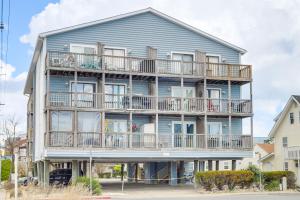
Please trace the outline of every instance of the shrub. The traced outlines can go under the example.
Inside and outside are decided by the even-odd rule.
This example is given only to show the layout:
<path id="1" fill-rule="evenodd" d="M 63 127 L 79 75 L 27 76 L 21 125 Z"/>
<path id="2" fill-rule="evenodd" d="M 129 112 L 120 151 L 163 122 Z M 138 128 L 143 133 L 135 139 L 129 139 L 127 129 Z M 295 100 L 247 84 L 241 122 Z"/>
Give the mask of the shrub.
<path id="1" fill-rule="evenodd" d="M 109 172 L 105 172 L 107 173 L 99 173 L 98 176 L 100 178 L 111 178 L 111 173 Z"/>
<path id="2" fill-rule="evenodd" d="M 227 185 L 230 190 L 232 190 L 237 186 L 243 187 L 248 186 L 253 182 L 253 173 L 250 171 L 245 170 L 241 170 L 239 171 L 216 171 L 198 172 L 196 175 L 196 180 L 198 184 L 203 186 L 206 190 L 211 190 L 215 186 L 220 190 L 222 190 L 224 185 Z"/>
<path id="3" fill-rule="evenodd" d="M 265 190 L 272 191 L 278 191 L 280 188 L 280 182 L 277 180 L 272 180 L 271 182 L 267 183 L 264 187 Z"/>
<path id="4" fill-rule="evenodd" d="M 100 195 L 102 191 L 101 190 L 101 186 L 99 182 L 97 180 L 93 179 L 92 180 L 92 193 L 98 195 Z M 82 184 L 85 187 L 90 188 L 90 178 L 88 177 L 78 177 L 76 180 L 75 186 L 76 185 Z"/>
<path id="5" fill-rule="evenodd" d="M 295 189 L 296 185 L 296 180 L 294 172 L 288 171 L 272 171 L 268 172 L 262 172 L 263 180 L 265 185 L 267 185 L 271 183 L 273 181 L 278 181 L 280 184 L 281 179 L 284 177 L 288 178 L 287 179 L 287 187 L 290 189 Z"/>
<path id="6" fill-rule="evenodd" d="M 4 181 L 8 180 L 10 175 L 11 161 L 12 160 L 7 159 L 6 160 L 2 160 L 2 164 L 1 171 L 2 172 L 1 175 L 2 175 L 1 180 Z"/>
<path id="7" fill-rule="evenodd" d="M 256 183 L 258 183 L 260 180 L 261 171 L 257 166 L 253 165 L 249 165 L 247 169 L 247 170 L 252 172 L 254 174 L 253 181 Z"/>

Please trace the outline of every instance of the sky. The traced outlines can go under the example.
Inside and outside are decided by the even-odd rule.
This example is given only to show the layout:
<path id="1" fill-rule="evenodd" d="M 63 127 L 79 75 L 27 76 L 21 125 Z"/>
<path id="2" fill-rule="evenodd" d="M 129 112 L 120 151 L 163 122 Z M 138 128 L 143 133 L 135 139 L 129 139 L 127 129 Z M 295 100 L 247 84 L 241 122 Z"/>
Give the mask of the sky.
<path id="1" fill-rule="evenodd" d="M 29 0 L 23 1 L 11 0 L 11 8 L 8 53 L 7 61 L 2 60 L 7 79 L 1 81 L 4 86 L 5 93 L 1 98 L 5 105 L 0 111 L 0 117 L 4 119 L 14 115 L 20 120 L 18 131 L 23 134 L 26 130 L 26 98 L 23 94 L 24 85 L 38 34 L 46 31 L 104 18 L 144 8 L 151 7 L 229 42 L 241 47 L 249 51 L 242 58 L 242 63 L 253 65 L 254 131 L 254 136 L 267 136 L 273 124 L 273 119 L 282 109 L 289 98 L 293 94 L 300 94 L 300 11 L 300 0 L 291 0 L 287 1 L 279 0 L 253 0 L 249 1 L 235 0 L 211 0 L 207 1 L 197 0 L 75 0 L 52 1 L 48 0 Z M 3 18 L 7 18 L 7 8 L 5 9 Z M 9 0 L 5 0 L 5 8 Z M 5 28 L 4 33 L 8 32 Z"/>

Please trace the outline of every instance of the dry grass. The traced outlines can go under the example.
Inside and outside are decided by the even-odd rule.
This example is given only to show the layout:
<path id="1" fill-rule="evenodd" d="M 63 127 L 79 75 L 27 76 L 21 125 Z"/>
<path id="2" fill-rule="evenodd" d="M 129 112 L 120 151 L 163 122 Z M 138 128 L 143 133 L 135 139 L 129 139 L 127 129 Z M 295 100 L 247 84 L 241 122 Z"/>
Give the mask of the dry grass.
<path id="1" fill-rule="evenodd" d="M 67 200 L 80 200 L 84 198 L 85 197 L 89 196 L 89 192 L 87 188 L 82 185 L 78 185 L 74 186 L 72 184 L 72 186 L 57 188 L 53 187 L 49 187 L 45 188 L 34 186 L 20 187 L 19 194 L 19 199 L 26 200 L 45 200 L 43 199 L 52 200 L 62 200 L 60 199 Z M 14 191 L 13 189 L 9 191 L 9 197 L 10 199 L 14 199 Z"/>

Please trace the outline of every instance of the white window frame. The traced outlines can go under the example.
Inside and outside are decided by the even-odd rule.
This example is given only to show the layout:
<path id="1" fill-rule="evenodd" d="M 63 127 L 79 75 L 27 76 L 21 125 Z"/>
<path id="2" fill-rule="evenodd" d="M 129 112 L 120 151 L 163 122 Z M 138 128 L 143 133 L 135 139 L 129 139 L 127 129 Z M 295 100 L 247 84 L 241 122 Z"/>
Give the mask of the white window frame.
<path id="1" fill-rule="evenodd" d="M 103 48 L 104 52 L 106 48 L 107 49 L 120 50 L 124 50 L 124 55 L 126 58 L 127 54 L 127 48 L 123 47 L 110 46 L 106 46 L 106 44 Z"/>
<path id="2" fill-rule="evenodd" d="M 105 91 L 105 86 L 108 85 L 115 85 L 124 86 L 125 88 L 125 96 L 127 93 L 127 88 L 128 90 L 127 85 L 126 83 L 112 83 L 106 82 L 104 85 L 104 93 L 103 91 L 104 95 L 106 94 Z"/>
<path id="3" fill-rule="evenodd" d="M 208 99 L 208 90 L 219 90 L 220 92 L 220 97 L 219 98 L 221 101 L 222 97 L 222 89 L 220 88 L 211 87 L 207 87 L 205 93 L 206 91 L 206 96 Z"/>
<path id="4" fill-rule="evenodd" d="M 219 57 L 219 63 L 222 63 L 222 56 L 219 54 L 212 54 L 208 53 L 207 55 L 206 53 L 206 57 Z"/>
<path id="5" fill-rule="evenodd" d="M 85 47 L 94 48 L 95 50 L 96 55 L 97 53 L 97 45 L 88 44 L 78 43 L 70 43 L 70 47 L 69 51 L 74 53 L 72 50 L 73 47 L 74 49 L 74 46 Z"/>
<path id="6" fill-rule="evenodd" d="M 126 125 L 126 131 L 124 132 L 120 132 L 121 133 L 128 133 L 128 120 L 122 119 L 105 119 L 108 121 L 119 122 L 117 123 L 124 122 Z M 114 131 L 110 132 L 107 133 L 119 133 L 119 132 L 115 132 Z M 104 128 L 106 128 L 105 126 Z"/>
<path id="7" fill-rule="evenodd" d="M 95 84 L 95 93 L 97 93 L 98 86 L 96 81 L 78 81 L 77 82 L 77 83 L 81 83 L 85 84 L 83 83 L 90 84 Z M 76 83 L 76 81 L 72 80 L 70 80 L 69 83 L 69 91 L 71 94 L 72 90 L 72 84 L 75 83 Z"/>
<path id="8" fill-rule="evenodd" d="M 193 124 L 194 126 L 194 131 L 193 135 L 196 134 L 197 130 L 196 132 L 196 122 L 194 121 L 184 121 L 182 126 L 182 122 L 180 121 L 172 121 L 172 134 L 176 134 L 174 132 L 174 125 L 177 124 L 181 124 L 183 130 L 183 134 L 187 134 L 186 130 L 186 126 L 184 125 L 189 124 Z"/>
<path id="9" fill-rule="evenodd" d="M 192 55 L 193 57 L 193 61 L 195 61 L 195 53 L 193 52 L 177 51 L 171 51 L 171 59 L 173 59 L 173 54 L 179 54 L 188 55 Z"/>

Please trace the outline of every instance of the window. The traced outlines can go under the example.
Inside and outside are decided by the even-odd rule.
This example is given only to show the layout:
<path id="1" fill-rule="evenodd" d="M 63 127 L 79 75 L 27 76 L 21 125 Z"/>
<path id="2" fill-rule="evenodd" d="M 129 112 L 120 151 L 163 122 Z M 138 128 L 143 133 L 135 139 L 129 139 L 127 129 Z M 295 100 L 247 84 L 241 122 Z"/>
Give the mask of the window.
<path id="1" fill-rule="evenodd" d="M 210 89 L 211 88 L 207 89 L 207 99 L 208 97 L 207 107 L 208 111 L 213 112 L 220 112 L 221 110 L 221 104 L 220 100 L 221 96 L 221 90 L 219 89 L 214 89 L 212 88 Z"/>
<path id="2" fill-rule="evenodd" d="M 106 69 L 113 70 L 124 70 L 126 69 L 125 54 L 125 49 L 109 48 L 104 48 L 104 53 L 105 57 L 104 58 L 104 62 Z"/>
<path id="3" fill-rule="evenodd" d="M 74 92 L 76 91 L 78 93 L 77 96 L 77 106 L 80 107 L 94 107 L 95 105 L 96 98 L 93 93 L 95 93 L 96 89 L 96 84 L 94 83 L 89 83 L 77 82 L 77 84 L 74 82 L 72 82 L 71 85 L 71 91 Z M 72 94 L 72 104 L 76 103 L 75 102 L 75 94 Z"/>
<path id="4" fill-rule="evenodd" d="M 94 68 L 98 67 L 97 57 L 94 55 L 97 54 L 97 49 L 96 45 L 78 44 L 70 44 L 70 52 L 75 53 L 82 54 L 84 55 L 81 55 L 75 56 L 76 61 L 81 67 L 86 68 Z"/>
<path id="5" fill-rule="evenodd" d="M 294 113 L 289 113 L 290 120 L 290 124 L 294 124 Z"/>
<path id="6" fill-rule="evenodd" d="M 78 112 L 78 120 L 77 118 L 78 126 L 78 132 L 89 133 L 100 133 L 101 121 L 100 117 L 100 113 L 96 112 Z"/>
<path id="7" fill-rule="evenodd" d="M 219 61 L 219 56 L 206 56 L 206 62 L 211 63 L 219 63 L 220 59 Z"/>
<path id="8" fill-rule="evenodd" d="M 288 171 L 288 162 L 284 162 L 284 170 L 287 171 Z"/>
<path id="9" fill-rule="evenodd" d="M 121 109 L 125 108 L 125 106 L 129 104 L 129 99 L 127 99 L 125 95 L 126 93 L 126 85 L 124 84 L 106 84 L 105 87 L 105 106 L 108 108 L 117 109 Z"/>
<path id="10" fill-rule="evenodd" d="M 288 147 L 288 138 L 287 137 L 283 137 L 282 140 L 282 146 L 284 147 Z"/>
<path id="11" fill-rule="evenodd" d="M 172 59 L 178 61 L 182 61 L 180 62 L 175 62 L 173 68 L 174 72 L 176 73 L 180 73 L 181 71 L 181 65 L 182 63 L 183 73 L 186 74 L 193 74 L 193 64 L 194 56 L 193 54 L 189 54 L 173 53 L 172 55 Z"/>
<path id="12" fill-rule="evenodd" d="M 60 132 L 68 131 L 72 131 L 72 116 L 72 112 L 66 111 L 51 111 L 51 128 L 50 126 L 51 131 L 62 131 Z"/>
<path id="13" fill-rule="evenodd" d="M 108 133 L 126 133 L 128 130 L 127 126 L 128 128 L 127 120 L 108 119 L 107 121 L 106 119 L 105 128 L 105 132 Z"/>
<path id="14" fill-rule="evenodd" d="M 221 135 L 222 133 L 222 122 L 208 122 L 207 125 L 207 130 L 209 135 Z"/>
<path id="15" fill-rule="evenodd" d="M 224 170 L 228 170 L 229 168 L 229 162 L 225 161 L 224 162 Z"/>

